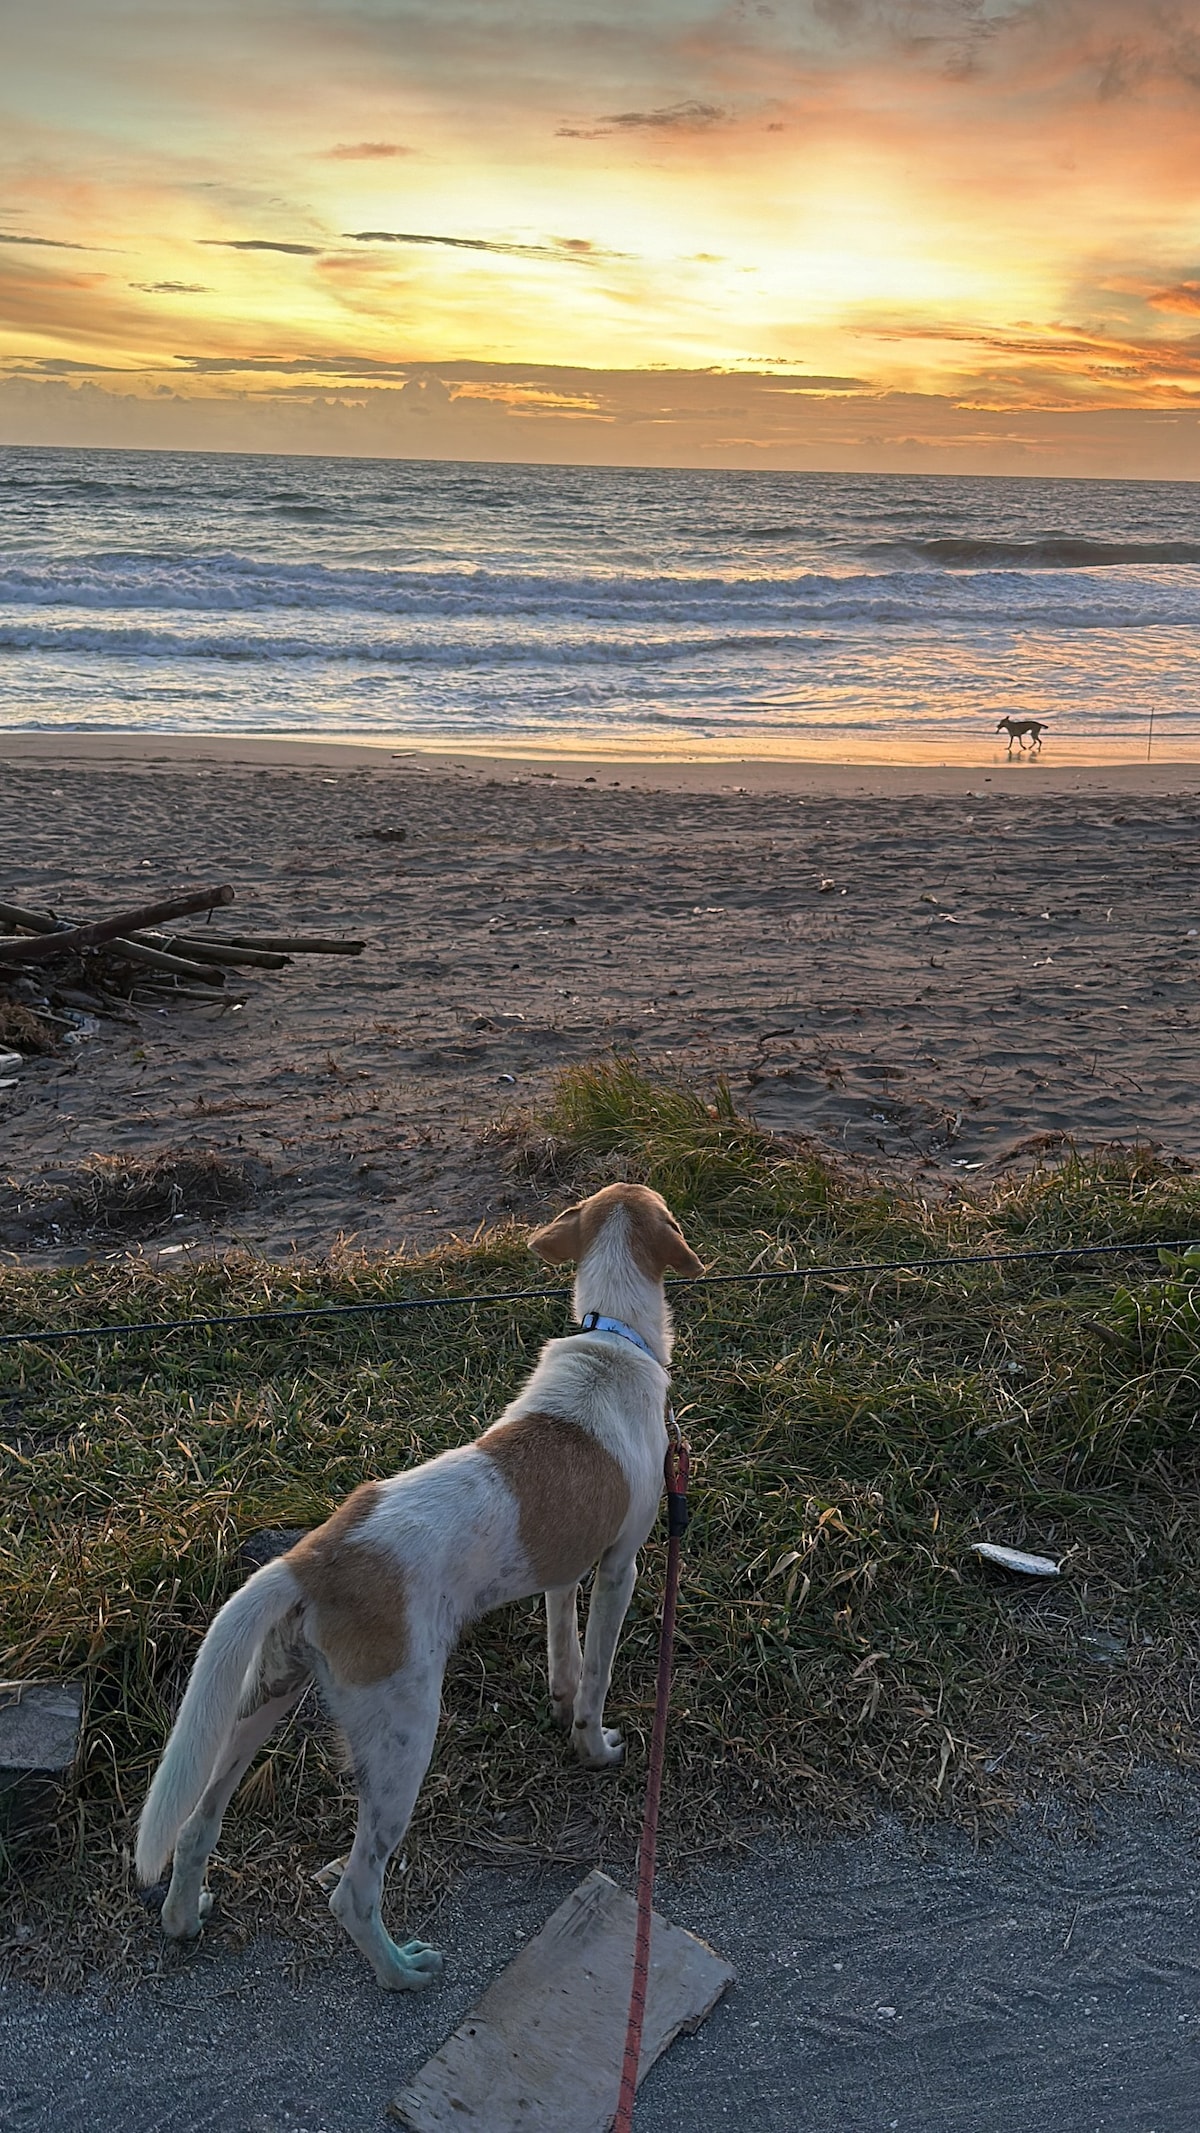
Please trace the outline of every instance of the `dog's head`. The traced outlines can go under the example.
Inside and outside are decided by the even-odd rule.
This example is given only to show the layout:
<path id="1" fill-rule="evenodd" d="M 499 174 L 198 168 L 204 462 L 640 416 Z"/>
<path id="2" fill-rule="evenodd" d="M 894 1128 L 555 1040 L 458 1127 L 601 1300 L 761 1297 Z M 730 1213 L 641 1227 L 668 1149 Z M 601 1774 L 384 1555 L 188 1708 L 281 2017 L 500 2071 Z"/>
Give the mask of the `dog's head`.
<path id="1" fill-rule="evenodd" d="M 583 1261 L 595 1246 L 609 1222 L 620 1219 L 626 1231 L 630 1255 L 639 1272 L 652 1281 L 661 1281 L 667 1270 L 693 1277 L 703 1273 L 703 1263 L 687 1244 L 680 1227 L 661 1196 L 646 1186 L 620 1183 L 606 1187 L 563 1212 L 549 1224 L 530 1234 L 529 1247 L 551 1265 Z"/>

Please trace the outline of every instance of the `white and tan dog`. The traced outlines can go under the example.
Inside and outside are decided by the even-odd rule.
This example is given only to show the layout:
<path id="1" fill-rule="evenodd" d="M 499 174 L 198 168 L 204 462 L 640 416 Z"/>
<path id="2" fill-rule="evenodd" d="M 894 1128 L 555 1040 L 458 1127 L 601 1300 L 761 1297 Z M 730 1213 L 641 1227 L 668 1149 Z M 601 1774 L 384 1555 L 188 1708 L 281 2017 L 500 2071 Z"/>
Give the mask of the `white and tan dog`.
<path id="1" fill-rule="evenodd" d="M 323 1526 L 254 1574 L 219 1611 L 204 1640 L 139 1824 L 138 1878 L 152 1884 L 175 1857 L 161 1922 L 172 1938 L 196 1936 L 210 1904 L 202 1879 L 230 1799 L 256 1753 L 313 1679 L 349 1746 L 359 1794 L 358 1831 L 330 1906 L 387 1989 L 418 1989 L 439 1975 L 441 1954 L 417 1940 L 397 1947 L 384 1928 L 379 1911 L 386 1865 L 405 1834 L 434 1743 L 445 1663 L 465 1625 L 503 1603 L 546 1592 L 550 1697 L 586 1768 L 619 1764 L 624 1748 L 602 1721 L 616 1645 L 635 1582 L 637 1553 L 653 1524 L 663 1482 L 666 1395 L 673 1334 L 662 1276 L 703 1270 L 662 1198 L 645 1187 L 617 1183 L 570 1209 L 529 1239 L 549 1263 L 578 1262 L 573 1305 L 580 1321 L 601 1315 L 610 1325 L 548 1342 L 525 1386 L 496 1423 L 474 1442 L 391 1479 L 360 1486 Z M 598 1565 L 582 1652 L 577 1621 L 578 1580 Z"/>

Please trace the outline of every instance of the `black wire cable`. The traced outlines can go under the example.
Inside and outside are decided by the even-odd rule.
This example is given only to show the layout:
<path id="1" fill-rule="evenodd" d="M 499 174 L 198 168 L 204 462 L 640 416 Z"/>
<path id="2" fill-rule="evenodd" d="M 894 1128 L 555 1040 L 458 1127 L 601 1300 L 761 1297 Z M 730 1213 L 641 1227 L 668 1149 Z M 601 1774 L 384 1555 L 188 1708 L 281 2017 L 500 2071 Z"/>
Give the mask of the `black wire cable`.
<path id="1" fill-rule="evenodd" d="M 453 1294 L 209 1316 L 183 1319 L 82 1327 L 38 1328 L 0 1334 L 0 1347 L 22 1344 L 42 1345 L 86 1338 L 96 1340 L 224 1328 L 396 1314 L 430 1309 L 491 1307 L 529 1300 L 561 1301 L 573 1294 L 569 1286 L 466 1295 Z M 1200 1239 L 1121 1242 L 1071 1247 L 1049 1247 L 911 1261 L 848 1262 L 832 1265 L 684 1277 L 669 1284 L 671 1294 L 680 1289 L 736 1284 L 751 1286 L 774 1282 L 821 1280 L 849 1276 L 896 1273 L 925 1274 L 961 1267 L 1067 1260 L 1108 1255 L 1200 1251 Z"/>

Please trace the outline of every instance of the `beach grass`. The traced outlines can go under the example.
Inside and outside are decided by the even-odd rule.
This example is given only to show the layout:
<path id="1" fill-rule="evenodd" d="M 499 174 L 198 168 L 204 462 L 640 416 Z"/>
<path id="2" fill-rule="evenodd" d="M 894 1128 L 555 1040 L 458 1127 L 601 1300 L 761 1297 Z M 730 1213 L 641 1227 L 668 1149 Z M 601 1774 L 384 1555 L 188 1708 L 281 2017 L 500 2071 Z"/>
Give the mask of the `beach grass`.
<path id="1" fill-rule="evenodd" d="M 935 1200 L 870 1182 L 739 1117 L 725 1088 L 694 1092 L 612 1059 L 561 1076 L 550 1110 L 512 1137 L 511 1160 L 544 1181 L 547 1208 L 611 1176 L 641 1177 L 665 1192 L 713 1272 L 747 1272 L 1108 1242 L 1131 1247 L 1106 1259 L 985 1265 L 678 1290 L 675 1398 L 695 1459 L 668 1762 L 665 1853 L 693 1857 L 772 1825 L 861 1820 L 880 1806 L 994 1828 L 1018 1802 L 1066 1777 L 1082 1799 L 1147 1761 L 1195 1759 L 1200 1646 L 1200 1256 L 1138 1254 L 1146 1240 L 1200 1235 L 1200 1181 L 1129 1150 Z M 160 1960 L 152 1912 L 131 1886 L 131 1828 L 204 1627 L 247 1568 L 239 1550 L 256 1532 L 316 1524 L 356 1484 L 472 1438 L 516 1389 L 545 1337 L 568 1329 L 567 1305 L 551 1299 L 292 1327 L 269 1325 L 0 1349 L 0 1437 L 5 1499 L 0 1551 L 3 1677 L 68 1677 L 85 1685 L 88 1723 L 76 1783 L 51 1826 L 10 1833 L 0 1943 L 30 1974 L 78 1975 L 94 1963 L 152 1966 Z M 649 1544 L 616 1668 L 610 1713 L 630 1745 L 619 1777 L 582 1774 L 547 1717 L 539 1603 L 512 1607 L 478 1624 L 452 1660 L 436 1754 L 389 1901 L 392 1918 L 435 1926 L 436 1897 L 461 1863 L 523 1856 L 624 1861 L 641 1812 L 664 1542 Z M 2 1330 L 141 1321 L 531 1287 L 546 1279 L 515 1229 L 418 1259 L 341 1257 L 281 1267 L 238 1254 L 173 1270 L 127 1257 L 65 1270 L 0 1273 Z M 266 1920 L 317 1946 L 330 1930 L 312 1872 L 349 1845 L 354 1808 L 338 1745 L 308 1700 L 257 1766 L 230 1815 L 213 1873 L 222 1932 L 244 1936 Z M 1038 1551 L 1063 1563 L 1060 1578 L 1034 1583 L 997 1578 L 970 1551 L 982 1539 Z"/>

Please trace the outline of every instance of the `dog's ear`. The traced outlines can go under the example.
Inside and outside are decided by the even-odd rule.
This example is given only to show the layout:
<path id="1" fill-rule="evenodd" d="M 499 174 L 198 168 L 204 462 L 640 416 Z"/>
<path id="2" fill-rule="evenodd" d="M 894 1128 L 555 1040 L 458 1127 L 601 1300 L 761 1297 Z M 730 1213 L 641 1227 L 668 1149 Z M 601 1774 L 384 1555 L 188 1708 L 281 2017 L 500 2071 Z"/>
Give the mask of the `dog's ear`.
<path id="1" fill-rule="evenodd" d="M 528 1239 L 529 1248 L 549 1264 L 560 1264 L 579 1260 L 581 1244 L 581 1205 L 576 1205 L 566 1210 L 549 1224 L 531 1233 Z"/>
<path id="2" fill-rule="evenodd" d="M 677 1220 L 656 1195 L 647 1195 L 633 1215 L 633 1246 L 635 1262 L 651 1280 L 661 1280 L 663 1273 L 669 1269 L 681 1275 L 698 1276 L 704 1271 L 702 1262 L 687 1244 Z"/>
<path id="3" fill-rule="evenodd" d="M 703 1262 L 691 1249 L 674 1217 L 664 1213 L 657 1240 L 664 1267 L 684 1276 L 696 1277 L 704 1272 Z"/>

